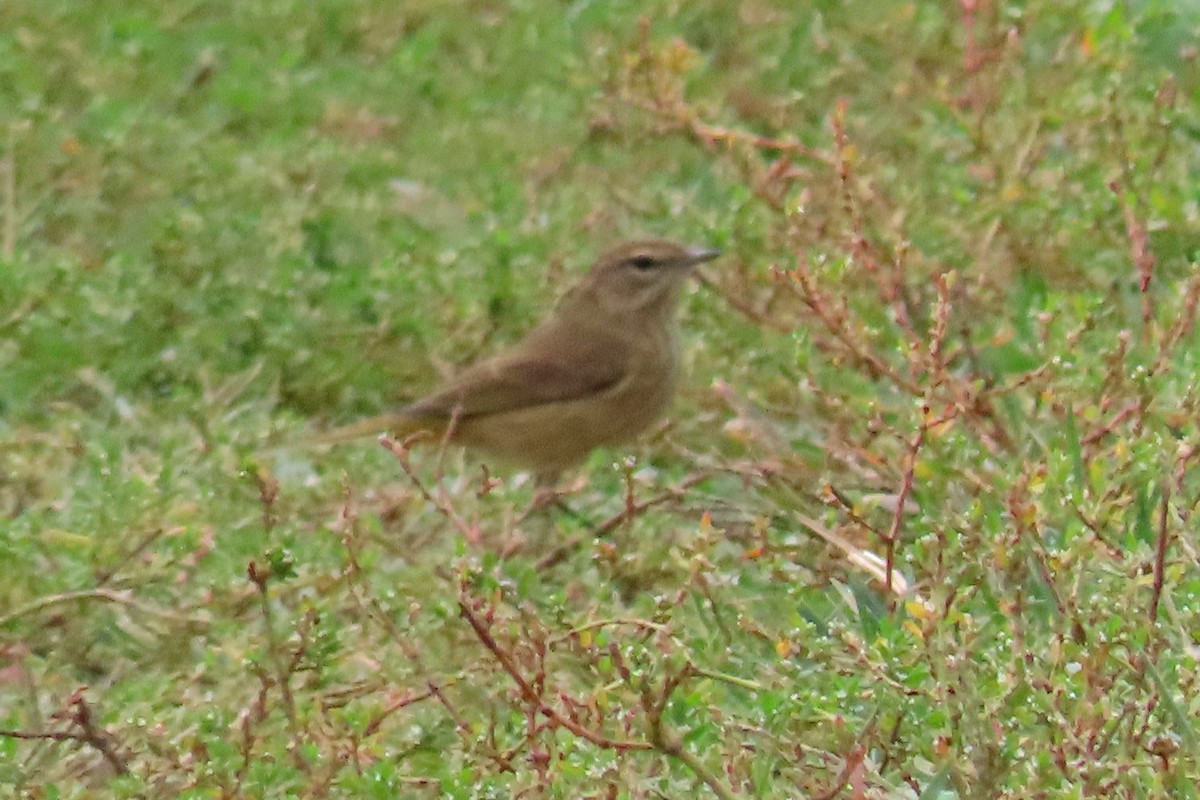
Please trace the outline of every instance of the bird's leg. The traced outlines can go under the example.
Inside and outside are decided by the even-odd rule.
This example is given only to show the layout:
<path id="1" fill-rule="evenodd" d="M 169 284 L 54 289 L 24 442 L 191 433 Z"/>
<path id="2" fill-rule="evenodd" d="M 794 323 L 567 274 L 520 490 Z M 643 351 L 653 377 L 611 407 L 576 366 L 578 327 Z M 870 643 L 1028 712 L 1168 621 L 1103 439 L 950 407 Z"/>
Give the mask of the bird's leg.
<path id="1" fill-rule="evenodd" d="M 553 518 L 539 514 L 553 506 L 560 512 L 583 524 L 587 524 L 570 506 L 556 486 L 559 475 L 558 471 L 536 473 L 534 477 L 534 495 L 528 507 L 517 516 L 513 526 L 523 526 L 533 518 L 538 517 L 534 526 L 541 533 L 535 538 L 544 544 L 545 537 L 557 531 L 558 527 Z M 505 550 L 504 557 L 512 556 L 530 544 L 523 534 L 518 534 L 517 540 L 513 541 Z M 512 532 L 517 533 L 521 528 L 514 527 Z"/>
<path id="2" fill-rule="evenodd" d="M 534 480 L 535 487 L 533 500 L 531 504 L 531 511 L 540 509 L 552 505 L 558 505 L 562 503 L 561 496 L 557 488 L 558 481 L 561 474 L 559 470 L 549 470 L 535 473 Z"/>
<path id="3" fill-rule="evenodd" d="M 566 515 L 586 524 L 586 520 L 566 502 L 565 497 L 568 493 L 558 489 L 558 480 L 561 474 L 560 470 L 547 470 L 535 473 L 535 484 L 534 495 L 529 507 L 518 517 L 517 522 L 523 522 L 536 513 L 552 506 Z"/>
<path id="4" fill-rule="evenodd" d="M 560 474 L 558 470 L 535 472 L 534 479 L 534 491 L 533 498 L 529 506 L 518 518 L 518 523 L 526 520 L 535 513 L 553 505 L 560 506 L 565 505 L 562 501 L 556 486 Z"/>

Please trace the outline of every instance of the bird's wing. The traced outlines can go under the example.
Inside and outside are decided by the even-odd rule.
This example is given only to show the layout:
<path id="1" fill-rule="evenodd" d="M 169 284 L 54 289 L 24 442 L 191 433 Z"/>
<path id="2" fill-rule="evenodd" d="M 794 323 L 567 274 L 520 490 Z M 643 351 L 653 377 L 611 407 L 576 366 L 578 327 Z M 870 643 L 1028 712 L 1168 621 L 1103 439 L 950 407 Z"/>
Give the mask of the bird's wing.
<path id="1" fill-rule="evenodd" d="M 470 367 L 436 393 L 403 409 L 402 413 L 409 417 L 446 419 L 456 415 L 464 420 L 476 417 L 577 399 L 601 393 L 621 382 L 626 376 L 627 357 L 619 343 L 588 336 L 557 337 L 552 329 L 538 332 L 543 340 L 537 348 L 522 347 L 516 352 L 501 355 Z"/>

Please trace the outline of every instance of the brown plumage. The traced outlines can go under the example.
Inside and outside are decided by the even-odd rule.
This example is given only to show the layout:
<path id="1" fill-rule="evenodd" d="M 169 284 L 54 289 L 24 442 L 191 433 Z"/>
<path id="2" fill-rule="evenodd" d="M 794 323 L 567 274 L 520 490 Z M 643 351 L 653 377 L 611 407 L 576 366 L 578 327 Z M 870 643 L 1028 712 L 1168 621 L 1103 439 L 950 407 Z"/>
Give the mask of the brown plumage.
<path id="1" fill-rule="evenodd" d="M 553 481 L 560 471 L 583 460 L 594 448 L 628 441 L 649 426 L 665 411 L 673 395 L 678 367 L 676 310 L 682 285 L 695 264 L 717 257 L 716 250 L 689 248 L 665 240 L 639 240 L 620 245 L 603 254 L 580 283 L 567 293 L 554 313 L 509 349 L 469 367 L 432 394 L 397 411 L 318 435 L 317 442 L 330 443 L 388 431 L 400 437 L 424 430 L 441 437 L 453 420 L 451 440 L 536 472 L 541 483 Z"/>

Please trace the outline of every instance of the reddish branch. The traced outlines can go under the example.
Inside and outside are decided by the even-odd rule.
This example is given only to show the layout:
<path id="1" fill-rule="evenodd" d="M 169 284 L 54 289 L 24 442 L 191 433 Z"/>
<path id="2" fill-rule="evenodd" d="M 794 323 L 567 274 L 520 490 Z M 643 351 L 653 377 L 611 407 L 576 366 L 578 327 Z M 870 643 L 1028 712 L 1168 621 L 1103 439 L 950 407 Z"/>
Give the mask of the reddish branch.
<path id="1" fill-rule="evenodd" d="M 779 319 L 755 308 L 750 302 L 737 296 L 702 271 L 697 271 L 696 275 L 701 284 L 718 295 L 735 310 L 757 325 L 782 333 L 791 334 L 794 330 L 794 326 L 785 320 Z"/>
<path id="2" fill-rule="evenodd" d="M 911 395 L 922 395 L 921 389 L 916 383 L 900 374 L 856 339 L 846 324 L 849 313 L 845 307 L 831 309 L 830 299 L 818 289 L 814 278 L 804 265 L 785 272 L 776 270 L 775 275 L 788 281 L 786 283 L 816 316 L 859 366 L 866 369 L 873 379 L 886 378 Z"/>
<path id="3" fill-rule="evenodd" d="M 803 145 L 793 140 L 767 137 L 740 130 L 703 123 L 689 116 L 686 121 L 688 129 L 695 137 L 708 144 L 722 144 L 728 147 L 736 143 L 744 143 L 760 150 L 775 150 L 787 155 L 794 155 L 813 160 L 830 166 L 834 163 L 832 158 L 826 154 Z"/>
<path id="4" fill-rule="evenodd" d="M 1158 353 L 1152 372 L 1156 375 L 1162 373 L 1168 367 L 1176 345 L 1194 329 L 1197 316 L 1197 308 L 1200 301 L 1200 276 L 1194 276 L 1189 282 L 1184 292 L 1183 309 L 1171 327 L 1163 337 L 1157 349 Z"/>
<path id="5" fill-rule="evenodd" d="M 1119 411 L 1106 423 L 1098 427 L 1082 438 L 1081 444 L 1085 446 L 1093 444 L 1111 433 L 1125 420 L 1140 409 L 1140 401 L 1135 400 L 1128 404 Z"/>
<path id="6" fill-rule="evenodd" d="M 492 635 L 488 624 L 476 613 L 472 599 L 464 592 L 460 592 L 458 603 L 461 615 L 466 619 L 479 640 L 492 655 L 517 686 L 523 699 L 538 712 L 545 716 L 556 726 L 561 727 L 601 748 L 624 752 L 634 750 L 650 750 L 655 749 L 649 743 L 615 739 L 609 737 L 602 733 L 585 728 L 543 700 L 538 690 L 519 670 L 510 652 L 501 647 Z"/>
<path id="7" fill-rule="evenodd" d="M 67 701 L 68 709 L 53 715 L 57 719 L 65 719 L 71 727 L 64 731 L 28 731 L 0 729 L 0 737 L 26 740 L 73 741 L 87 745 L 98 751 L 103 758 L 118 775 L 127 775 L 130 771 L 127 762 L 119 753 L 112 736 L 103 730 L 97 725 L 91 709 L 84 697 L 86 687 L 81 687 L 70 695 Z"/>
<path id="8" fill-rule="evenodd" d="M 837 103 L 832 119 L 832 125 L 837 148 L 837 172 L 843 195 L 844 210 L 851 224 L 850 249 L 853 256 L 858 258 L 871 275 L 877 275 L 879 271 L 878 263 L 871 254 L 865 235 L 861 213 L 853 198 L 851 167 L 851 147 L 845 129 L 844 122 L 847 103 L 844 99 Z"/>
<path id="9" fill-rule="evenodd" d="M 653 507 L 677 500 L 684 496 L 687 490 L 708 478 L 711 474 L 706 471 L 700 471 L 687 476 L 674 486 L 646 500 L 634 501 L 628 497 L 624 508 L 593 528 L 588 535 L 594 538 L 604 537 L 621 525 L 630 521 Z M 537 564 L 538 570 L 547 569 L 560 563 L 583 542 L 583 536 L 575 536 L 542 558 Z"/>
<path id="10" fill-rule="evenodd" d="M 841 771 L 831 786 L 826 790 L 812 796 L 813 800 L 832 800 L 839 795 L 848 784 L 855 783 L 859 791 L 850 796 L 861 796 L 861 784 L 863 770 L 867 749 L 862 743 L 856 743 L 847 755 Z"/>
<path id="11" fill-rule="evenodd" d="M 1123 212 L 1127 237 L 1129 241 L 1131 258 L 1139 276 L 1139 290 L 1142 295 L 1142 311 L 1143 331 L 1148 335 L 1149 325 L 1154 315 L 1154 304 L 1149 290 L 1157 257 L 1149 248 L 1147 227 L 1138 217 L 1132 206 L 1128 201 L 1119 182 L 1114 180 L 1109 183 L 1109 187 L 1116 196 Z"/>
<path id="12" fill-rule="evenodd" d="M 964 71 L 970 75 L 976 73 L 982 65 L 984 60 L 980 53 L 976 25 L 976 14 L 980 0 L 960 0 L 961 19 L 964 32 L 964 43 L 963 66 Z"/>
<path id="13" fill-rule="evenodd" d="M 1161 493 L 1160 515 L 1156 555 L 1154 565 L 1152 593 L 1149 614 L 1149 619 L 1152 624 L 1157 621 L 1158 611 L 1164 584 L 1165 562 L 1170 539 L 1168 527 L 1170 488 L 1168 483 L 1164 482 Z"/>
<path id="14" fill-rule="evenodd" d="M 268 701 L 272 680 L 264 670 L 258 667 L 255 671 L 259 681 L 259 687 L 253 704 L 243 710 L 240 715 L 240 730 L 242 738 L 239 748 L 241 762 L 234 776 L 235 784 L 232 790 L 223 793 L 223 797 L 240 796 L 245 779 L 251 766 L 255 745 L 258 739 L 256 727 L 269 716 Z"/>
<path id="15" fill-rule="evenodd" d="M 905 462 L 905 468 L 897 496 L 896 505 L 888 532 L 884 539 L 885 555 L 885 587 L 889 602 L 893 602 L 893 577 L 896 543 L 899 537 L 905 506 L 913 487 L 917 456 L 925 440 L 929 425 L 923 422 L 910 443 Z M 927 417 L 929 412 L 928 406 L 924 406 L 921 413 Z"/>
<path id="16" fill-rule="evenodd" d="M 649 731 L 649 742 L 615 739 L 581 724 L 571 709 L 581 706 L 563 693 L 562 698 L 567 707 L 565 713 L 543 699 L 548 690 L 542 670 L 532 679 L 526 677 L 518 667 L 513 653 L 501 646 L 491 634 L 492 608 L 483 614 L 478 613 L 478 604 L 467 592 L 465 586 L 460 588 L 458 602 L 461 614 L 468 622 L 476 636 L 518 688 L 520 694 L 530 710 L 547 718 L 551 727 L 562 728 L 599 747 L 621 753 L 633 751 L 654 751 L 675 759 L 683 764 L 718 797 L 724 800 L 733 800 L 738 796 L 719 777 L 685 747 L 683 739 L 664 724 L 663 716 L 673 691 L 687 678 L 701 674 L 688 662 L 676 673 L 665 678 L 660 692 L 651 692 L 648 684 L 641 687 L 641 700 Z M 546 652 L 543 642 L 538 645 L 541 656 Z M 535 751 L 532 756 L 537 758 L 545 755 Z"/>
<path id="17" fill-rule="evenodd" d="M 1183 448 L 1175 460 L 1175 470 L 1173 476 L 1177 490 L 1182 491 L 1183 487 L 1183 481 L 1188 472 L 1190 462 L 1200 454 L 1200 444 L 1194 443 Z"/>
<path id="18" fill-rule="evenodd" d="M 842 191 L 844 211 L 850 223 L 849 249 L 852 257 L 873 276 L 883 301 L 892 308 L 895 321 L 900 328 L 911 337 L 915 337 L 903 290 L 902 260 L 896 260 L 896 269 L 889 275 L 884 274 L 866 236 L 862 212 L 854 198 L 852 164 L 852 146 L 848 138 L 844 124 L 847 102 L 843 100 L 836 105 L 832 120 L 837 155 L 836 168 Z"/>
<path id="19" fill-rule="evenodd" d="M 278 516 L 275 511 L 275 503 L 278 498 L 279 488 L 279 481 L 264 469 L 253 470 L 252 477 L 259 492 L 262 512 L 262 522 L 264 529 L 268 532 L 272 531 L 278 523 Z"/>
<path id="20" fill-rule="evenodd" d="M 926 399 L 921 406 L 921 422 L 915 435 L 909 443 L 895 509 L 888 532 L 884 540 L 886 580 L 885 586 L 890 602 L 893 595 L 893 582 L 895 551 L 906 505 L 913 488 L 917 458 L 929 431 L 954 419 L 959 413 L 957 408 L 953 407 L 941 416 L 932 419 L 930 405 L 933 393 L 944 373 L 943 349 L 951 310 L 949 295 L 949 283 L 945 275 L 937 278 L 938 295 L 933 336 L 928 349 L 929 359 L 930 386 L 926 389 Z"/>
<path id="21" fill-rule="evenodd" d="M 444 497 L 437 497 L 425 485 L 412 466 L 409 456 L 409 445 L 411 440 L 399 441 L 385 434 L 379 438 L 379 444 L 396 457 L 405 473 L 424 498 L 440 512 L 446 519 L 450 521 L 469 543 L 478 545 L 481 540 L 481 535 L 478 525 L 471 525 L 461 517 L 450 502 Z"/>
<path id="22" fill-rule="evenodd" d="M 945 362 L 944 348 L 951 314 L 950 285 L 953 276 L 942 274 L 935 276 L 935 283 L 937 291 L 937 302 L 934 314 L 935 327 L 929 349 L 929 370 L 935 385 L 941 383 L 945 376 Z"/>

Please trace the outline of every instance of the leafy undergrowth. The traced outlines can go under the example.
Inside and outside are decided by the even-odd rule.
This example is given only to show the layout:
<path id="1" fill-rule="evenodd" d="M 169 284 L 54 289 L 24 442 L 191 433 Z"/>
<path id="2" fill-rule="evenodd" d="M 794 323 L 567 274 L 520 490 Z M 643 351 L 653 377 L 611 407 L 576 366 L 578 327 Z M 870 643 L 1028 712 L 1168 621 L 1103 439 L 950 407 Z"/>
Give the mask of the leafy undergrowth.
<path id="1" fill-rule="evenodd" d="M 418 3 L 351 2 L 84 4 L 61 0 L 0 7 L 2 95 L 0 334 L 0 788 L 27 797 L 1195 797 L 1200 776 L 1200 542 L 1195 534 L 1200 461 L 1198 77 L 1195 3 L 827 3 L 796 12 L 785 3 Z M 366 443 L 320 453 L 296 444 L 311 429 L 416 396 L 446 368 L 515 339 L 607 242 L 645 231 L 723 247 L 685 308 L 687 380 L 668 423 L 626 452 L 597 453 L 568 488 L 569 509 L 523 514 L 534 493 L 526 475 L 491 474 L 469 453 Z"/>

